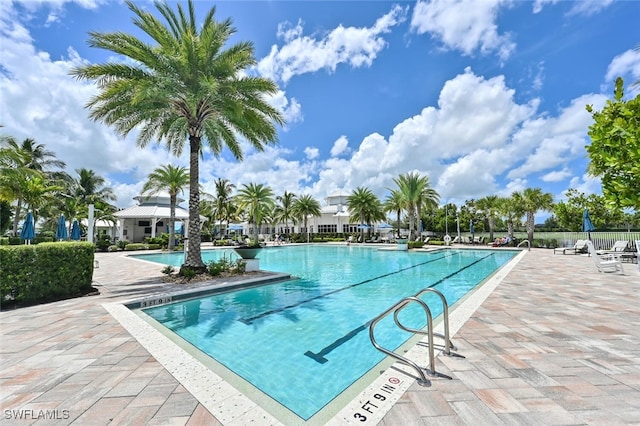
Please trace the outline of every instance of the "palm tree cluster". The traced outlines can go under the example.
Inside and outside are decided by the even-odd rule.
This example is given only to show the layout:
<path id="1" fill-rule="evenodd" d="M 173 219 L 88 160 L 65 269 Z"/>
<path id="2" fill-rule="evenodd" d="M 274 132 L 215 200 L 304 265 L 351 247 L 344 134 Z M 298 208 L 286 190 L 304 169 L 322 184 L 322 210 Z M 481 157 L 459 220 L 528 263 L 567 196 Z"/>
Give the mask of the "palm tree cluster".
<path id="1" fill-rule="evenodd" d="M 321 215 L 321 206 L 310 194 L 305 194 L 299 197 L 290 192 L 286 191 L 281 195 L 275 196 L 273 190 L 266 185 L 253 183 L 245 184 L 233 195 L 234 186 L 226 179 L 218 178 L 215 182 L 215 194 L 202 202 L 202 211 L 207 220 L 210 229 L 215 229 L 218 224 L 226 223 L 227 231 L 232 221 L 245 221 L 252 224 L 252 234 L 253 243 L 257 245 L 259 231 L 263 224 L 270 224 L 274 230 L 277 224 L 283 224 L 285 232 L 293 231 L 288 225 L 303 224 L 301 232 L 308 233 L 308 218 Z"/>
<path id="2" fill-rule="evenodd" d="M 40 220 L 43 229 L 53 230 L 57 219 L 62 213 L 68 220 L 88 218 L 88 204 L 93 204 L 97 213 L 96 219 L 113 219 L 112 213 L 117 210 L 110 202 L 116 199 L 112 189 L 105 186 L 106 180 L 91 170 L 83 168 L 74 170 L 78 176 L 74 177 L 64 171 L 66 164 L 43 145 L 30 138 L 25 139 L 21 142 L 10 136 L 2 136 L 0 140 L 0 202 L 5 203 L 5 208 L 11 205 L 13 236 L 18 236 L 19 225 L 29 209 L 36 220 Z"/>

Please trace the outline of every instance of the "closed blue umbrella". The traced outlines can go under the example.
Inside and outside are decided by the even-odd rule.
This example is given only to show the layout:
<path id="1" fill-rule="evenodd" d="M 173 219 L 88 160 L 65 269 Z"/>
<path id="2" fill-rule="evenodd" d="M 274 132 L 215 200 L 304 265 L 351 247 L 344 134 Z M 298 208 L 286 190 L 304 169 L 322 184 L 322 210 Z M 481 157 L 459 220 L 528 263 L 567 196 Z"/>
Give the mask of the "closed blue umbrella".
<path id="1" fill-rule="evenodd" d="M 58 221 L 58 223 L 56 231 L 56 239 L 59 240 L 65 240 L 68 238 L 68 234 L 66 226 L 66 223 L 64 215 L 61 215 Z"/>
<path id="2" fill-rule="evenodd" d="M 473 234 L 474 234 L 474 226 L 473 221 L 470 221 L 469 230 L 470 228 L 470 233 Z"/>
<path id="3" fill-rule="evenodd" d="M 73 240 L 79 241 L 81 237 L 81 233 L 79 224 L 77 220 L 74 220 L 72 226 L 70 238 Z"/>
<path id="4" fill-rule="evenodd" d="M 582 228 L 583 232 L 587 232 L 588 233 L 588 237 L 589 241 L 591 239 L 590 234 L 590 232 L 595 230 L 595 227 L 592 222 L 590 218 L 588 209 L 583 210 L 583 219 Z"/>
<path id="5" fill-rule="evenodd" d="M 35 239 L 35 232 L 34 219 L 31 211 L 28 211 L 21 231 L 21 238 L 26 241 L 26 244 L 30 244 L 31 240 Z"/>

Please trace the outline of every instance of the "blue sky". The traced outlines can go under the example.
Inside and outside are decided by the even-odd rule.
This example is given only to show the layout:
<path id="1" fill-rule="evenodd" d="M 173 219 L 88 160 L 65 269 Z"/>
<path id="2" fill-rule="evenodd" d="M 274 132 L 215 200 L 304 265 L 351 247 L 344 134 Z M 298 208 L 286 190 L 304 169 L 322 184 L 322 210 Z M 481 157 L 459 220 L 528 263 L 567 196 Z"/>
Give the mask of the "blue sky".
<path id="1" fill-rule="evenodd" d="M 615 77 L 624 77 L 628 95 L 638 94 L 628 86 L 640 77 L 640 9 L 640 1 L 562 1 L 438 0 L 411 2 L 369 1 L 196 1 L 199 17 L 215 4 L 219 20 L 231 18 L 237 31 L 232 41 L 253 41 L 258 65 L 253 71 L 276 81 L 281 91 L 270 101 L 284 112 L 288 124 L 279 130 L 279 144 L 260 153 L 245 148 L 245 160 L 239 164 L 226 152 L 218 159 L 205 154 L 200 177 L 205 189 L 212 189 L 215 178 L 225 177 L 237 186 L 251 182 L 269 184 L 277 195 L 286 190 L 298 194 L 309 193 L 321 201 L 332 192 L 367 186 L 383 200 L 397 175 L 413 171 L 427 175 L 444 202 L 458 203 L 492 194 L 504 196 L 528 187 L 539 187 L 559 201 L 569 187 L 588 193 L 600 193 L 600 182 L 586 174 L 589 115 L 585 110 L 586 103 L 601 108 L 612 95 Z M 0 6 L 0 122 L 3 132 L 21 140 L 31 136 L 66 161 L 68 173 L 84 166 L 105 177 L 118 196 L 118 207 L 131 206 L 147 175 L 160 164 L 188 165 L 187 157 L 174 158 L 159 144 L 142 150 L 135 147 L 135 134 L 123 139 L 107 127 L 89 120 L 85 104 L 97 90 L 91 83 L 75 81 L 67 75 L 72 66 L 117 59 L 107 52 L 87 47 L 87 31 L 139 33 L 131 22 L 132 14 L 122 2 L 93 0 L 3 1 Z M 152 2 L 140 1 L 138 5 L 155 11 Z"/>

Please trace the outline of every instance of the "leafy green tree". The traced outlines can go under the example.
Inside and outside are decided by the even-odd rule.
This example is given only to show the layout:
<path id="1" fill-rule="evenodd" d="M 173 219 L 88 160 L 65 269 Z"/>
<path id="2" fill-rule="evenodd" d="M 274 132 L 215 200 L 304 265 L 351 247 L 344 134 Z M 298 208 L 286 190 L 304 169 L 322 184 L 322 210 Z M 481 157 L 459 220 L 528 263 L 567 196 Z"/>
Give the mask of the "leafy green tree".
<path id="1" fill-rule="evenodd" d="M 184 188 L 188 186 L 190 180 L 188 171 L 185 167 L 168 164 L 157 168 L 149 174 L 145 183 L 142 189 L 142 194 L 153 193 L 157 193 L 163 191 L 167 191 L 170 198 L 169 238 L 168 245 L 168 250 L 173 252 L 175 245 L 175 213 L 177 202 L 177 195 L 184 192 Z"/>
<path id="2" fill-rule="evenodd" d="M 307 235 L 307 242 L 309 242 L 309 238 L 308 218 L 321 216 L 321 208 L 320 203 L 309 194 L 305 194 L 295 199 L 292 205 L 292 212 L 294 217 L 303 222 L 303 225 Z"/>
<path id="3" fill-rule="evenodd" d="M 290 192 L 284 191 L 283 195 L 277 196 L 276 199 L 278 203 L 276 207 L 275 213 L 276 217 L 275 218 L 277 222 L 281 222 L 285 224 L 285 228 L 288 229 L 289 227 L 289 221 L 294 219 L 292 208 L 294 202 L 296 198 L 295 194 Z"/>
<path id="4" fill-rule="evenodd" d="M 521 192 L 513 192 L 512 197 L 514 202 L 521 205 L 526 216 L 527 235 L 529 243 L 532 247 L 533 241 L 534 230 L 535 224 L 535 215 L 539 210 L 547 211 L 551 210 L 553 205 L 553 196 L 549 193 L 543 193 L 541 188 L 527 188 Z"/>
<path id="5" fill-rule="evenodd" d="M 592 144 L 585 146 L 591 161 L 588 168 L 589 173 L 601 178 L 603 194 L 609 205 L 621 208 L 632 208 L 640 211 L 640 95 L 628 101 L 624 101 L 623 78 L 617 78 L 615 83 L 614 100 L 608 100 L 601 112 L 594 111 L 592 104 L 586 106 L 587 111 L 592 114 L 594 122 L 589 128 L 589 134 Z"/>
<path id="6" fill-rule="evenodd" d="M 214 19 L 215 7 L 211 8 L 201 23 L 196 19 L 194 2 L 190 0 L 186 11 L 178 4 L 176 13 L 165 3 L 156 2 L 156 7 L 166 22 L 161 21 L 129 0 L 125 2 L 135 16 L 133 22 L 154 44 L 149 44 L 131 34 L 90 32 L 89 46 L 105 49 L 129 60 L 118 63 L 92 64 L 72 69 L 71 74 L 79 78 L 98 82 L 100 91 L 88 104 L 91 118 L 102 121 L 124 136 L 136 129 L 140 129 L 137 139 L 138 146 L 143 147 L 154 141 L 165 142 L 168 150 L 179 156 L 188 140 L 190 164 L 189 215 L 189 244 L 184 267 L 194 270 L 206 270 L 201 255 L 200 220 L 199 158 L 205 145 L 215 157 L 226 147 L 240 162 L 243 157 L 239 136 L 259 152 L 267 144 L 275 144 L 277 140 L 276 124 L 284 124 L 283 115 L 267 102 L 267 96 L 277 94 L 277 85 L 271 80 L 251 75 L 243 71 L 256 64 L 253 43 L 247 42 L 229 43 L 236 30 L 229 19 L 219 22 Z"/>
<path id="7" fill-rule="evenodd" d="M 273 197 L 273 191 L 268 187 L 262 184 L 257 184 L 252 183 L 243 185 L 236 196 L 236 201 L 241 209 L 245 210 L 251 219 L 251 221 L 254 225 L 253 230 L 253 240 L 254 244 L 258 244 L 258 235 L 260 226 L 267 212 L 274 208 L 275 203 Z"/>
<path id="8" fill-rule="evenodd" d="M 604 229 L 621 223 L 624 221 L 622 212 L 616 208 L 609 208 L 603 195 L 594 194 L 586 195 L 571 187 L 566 194 L 566 201 L 560 201 L 553 206 L 553 211 L 561 228 L 576 232 L 582 231 L 583 210 L 589 210 L 590 217 L 596 229 Z"/>

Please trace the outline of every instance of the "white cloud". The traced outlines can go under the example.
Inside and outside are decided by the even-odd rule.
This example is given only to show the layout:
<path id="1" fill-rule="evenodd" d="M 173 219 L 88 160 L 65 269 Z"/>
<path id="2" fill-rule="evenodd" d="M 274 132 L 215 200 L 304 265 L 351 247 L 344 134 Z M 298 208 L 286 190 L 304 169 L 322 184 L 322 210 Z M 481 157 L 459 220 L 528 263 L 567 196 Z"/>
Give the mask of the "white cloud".
<path id="1" fill-rule="evenodd" d="M 606 81 L 613 81 L 618 77 L 624 77 L 629 75 L 636 81 L 640 80 L 640 50 L 630 49 L 615 57 L 610 63 L 605 77 Z M 626 83 L 632 83 L 627 81 Z"/>
<path id="2" fill-rule="evenodd" d="M 84 106 L 97 91 L 93 84 L 78 82 L 68 74 L 72 67 L 82 65 L 83 61 L 71 47 L 66 56 L 54 61 L 46 52 L 35 50 L 28 32 L 13 15 L 9 13 L 0 18 L 0 32 L 3 40 L 0 46 L 0 66 L 4 71 L 0 76 L 0 110 L 2 114 L 3 133 L 9 134 L 19 140 L 31 138 L 44 145 L 67 164 L 67 172 L 73 175 L 76 168 L 89 168 L 107 179 L 109 173 L 132 173 L 137 179 L 142 179 L 157 166 L 174 160 L 164 150 L 157 150 L 153 145 L 143 149 L 136 148 L 133 138 L 121 139 L 105 126 L 90 120 Z M 126 205 L 131 201 L 118 198 L 117 205 Z"/>
<path id="3" fill-rule="evenodd" d="M 565 166 L 571 161 L 586 154 L 583 147 L 586 145 L 587 129 L 592 120 L 590 115 L 585 109 L 585 105 L 594 103 L 599 104 L 603 101 L 601 95 L 586 95 L 573 100 L 567 108 L 562 109 L 558 117 L 542 119 L 536 122 L 537 132 L 530 133 L 528 137 L 521 137 L 523 149 L 526 144 L 533 148 L 524 163 L 510 171 L 508 175 L 509 178 L 522 178 L 530 174 L 556 168 L 560 166 Z"/>
<path id="4" fill-rule="evenodd" d="M 571 9 L 568 14 L 571 15 L 592 15 L 597 13 L 606 8 L 613 3 L 613 0 L 580 0 L 582 1 L 572 2 L 573 7 Z"/>
<path id="5" fill-rule="evenodd" d="M 561 170 L 556 170 L 548 173 L 542 176 L 541 180 L 548 182 L 558 182 L 563 181 L 574 174 L 566 167 Z"/>
<path id="6" fill-rule="evenodd" d="M 294 123 L 298 123 L 303 121 L 302 107 L 298 101 L 294 98 L 288 99 L 284 91 L 280 90 L 268 100 L 270 104 L 281 111 L 284 117 L 287 127 Z"/>
<path id="7" fill-rule="evenodd" d="M 330 154 L 333 157 L 335 157 L 348 152 L 348 140 L 346 136 L 342 135 L 335 141 L 331 149 Z"/>
<path id="8" fill-rule="evenodd" d="M 319 152 L 318 148 L 312 147 L 306 147 L 304 150 L 305 156 L 306 154 L 307 159 L 312 160 L 318 157 L 319 156 Z"/>
<path id="9" fill-rule="evenodd" d="M 496 22 L 500 7 L 509 5 L 511 0 L 485 0 L 481 1 L 471 0 L 419 0 L 415 5 L 411 22 L 411 28 L 419 34 L 428 33 L 442 42 L 444 48 L 458 50 L 469 56 L 478 49 L 484 54 L 495 51 L 502 60 L 507 59 L 516 47 L 509 34 L 499 34 Z"/>
<path id="10" fill-rule="evenodd" d="M 614 0 L 580 0 L 582 1 L 569 2 L 572 6 L 567 14 L 568 15 L 591 15 L 599 12 L 609 6 Z M 549 4 L 554 5 L 560 2 L 559 0 L 535 0 L 533 3 L 533 12 L 537 13 L 541 12 L 544 6 Z"/>
<path id="11" fill-rule="evenodd" d="M 325 69 L 333 73 L 339 64 L 347 64 L 355 68 L 360 67 L 369 67 L 386 44 L 382 34 L 388 33 L 392 28 L 405 20 L 406 10 L 397 5 L 386 14 L 377 20 L 373 26 L 360 28 L 339 26 L 321 37 L 303 36 L 303 25 L 300 20 L 295 26 L 288 23 L 279 24 L 278 35 L 286 43 L 280 47 L 273 45 L 269 55 L 259 61 L 257 68 L 262 75 L 287 83 L 293 76 L 314 72 Z"/>

